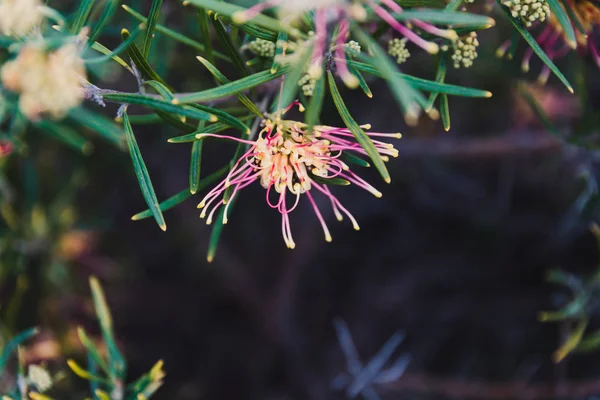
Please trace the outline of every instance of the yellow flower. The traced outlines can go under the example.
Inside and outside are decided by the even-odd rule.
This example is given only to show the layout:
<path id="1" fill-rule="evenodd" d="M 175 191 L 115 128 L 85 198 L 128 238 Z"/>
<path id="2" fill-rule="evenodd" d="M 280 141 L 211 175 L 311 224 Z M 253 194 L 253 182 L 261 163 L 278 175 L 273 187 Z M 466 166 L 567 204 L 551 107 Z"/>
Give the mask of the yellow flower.
<path id="1" fill-rule="evenodd" d="M 43 3 L 39 0 L 0 0 L 0 33 L 4 35 L 15 36 L 23 36 L 29 33 L 42 22 L 43 16 Z"/>
<path id="2" fill-rule="evenodd" d="M 64 117 L 69 110 L 79 105 L 84 97 L 84 90 L 81 84 L 86 75 L 83 61 L 80 56 L 79 47 L 74 43 L 69 43 L 53 52 L 47 53 L 42 49 L 32 46 L 24 47 L 15 59 L 5 64 L 0 73 L 3 85 L 9 90 L 20 93 L 19 105 L 21 112 L 31 120 L 39 119 L 42 114 L 47 114 L 51 117 L 57 119 Z"/>

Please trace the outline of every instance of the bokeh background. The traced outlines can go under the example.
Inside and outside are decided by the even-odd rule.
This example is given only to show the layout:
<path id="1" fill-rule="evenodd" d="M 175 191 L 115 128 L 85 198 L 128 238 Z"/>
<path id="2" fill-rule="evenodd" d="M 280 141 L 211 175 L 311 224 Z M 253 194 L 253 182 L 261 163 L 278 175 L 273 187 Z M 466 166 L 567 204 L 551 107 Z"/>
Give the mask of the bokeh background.
<path id="1" fill-rule="evenodd" d="M 286 249 L 280 236 L 280 216 L 265 204 L 263 188 L 251 187 L 243 193 L 232 214 L 213 264 L 205 262 L 210 231 L 195 208 L 202 194 L 165 213 L 169 230 L 161 232 L 151 219 L 133 222 L 130 216 L 146 208 L 127 153 L 98 142 L 93 153 L 85 157 L 35 132 L 29 136 L 30 154 L 10 167 L 7 174 L 20 194 L 34 189 L 40 204 L 51 204 L 68 190 L 68 200 L 61 209 L 72 222 L 66 236 L 55 235 L 43 245 L 63 251 L 62 264 L 32 257 L 26 264 L 26 283 L 19 277 L 24 271 L 4 271 L 0 281 L 0 298 L 6 304 L 19 293 L 18 313 L 4 307 L 2 316 L 16 331 L 38 324 L 43 330 L 37 342 L 63 345 L 49 363 L 54 369 L 64 368 L 64 354 L 76 352 L 74 327 L 80 324 L 98 334 L 86 281 L 91 274 L 100 277 L 114 316 L 118 341 L 129 362 L 129 373 L 133 378 L 148 370 L 158 358 L 164 359 L 167 379 L 157 399 L 343 399 L 345 394 L 331 389 L 332 378 L 347 368 L 332 322 L 338 316 L 347 322 L 363 362 L 368 362 L 394 332 L 401 331 L 406 337 L 394 354 L 410 356 L 410 365 L 401 379 L 377 388 L 384 399 L 484 399 L 591 398 L 600 392 L 598 353 L 576 354 L 555 365 L 551 357 L 572 327 L 567 323 L 541 323 L 537 314 L 562 306 L 568 292 L 546 281 L 547 272 L 556 268 L 583 275 L 596 271 L 598 260 L 597 242 L 588 229 L 594 210 L 585 201 L 594 181 L 595 161 L 589 154 L 562 145 L 546 131 L 519 93 L 525 85 L 562 130 L 569 132 L 581 121 L 582 103 L 552 78 L 545 88 L 530 84 L 541 65 L 534 61 L 531 74 L 522 74 L 517 61 L 498 60 L 493 53 L 511 31 L 499 14 L 497 28 L 481 33 L 479 58 L 470 70 L 450 70 L 448 82 L 490 90 L 495 95 L 489 100 L 450 98 L 452 130 L 444 133 L 440 122 L 423 119 L 417 128 L 406 127 L 384 82 L 370 81 L 374 96 L 371 101 L 358 91 L 343 94 L 357 121 L 372 124 L 375 131 L 401 131 L 405 137 L 395 144 L 401 155 L 388 164 L 393 182 L 387 186 L 373 170 L 365 169 L 363 175 L 385 194 L 379 200 L 354 187 L 334 188 L 336 195 L 358 220 L 362 229 L 355 233 L 348 222 L 339 223 L 321 199 L 334 242 L 324 243 L 319 223 L 305 202 L 291 215 L 296 250 Z M 168 144 L 174 129 L 157 125 L 134 128 L 159 199 L 165 199 L 188 186 L 190 144 Z M 197 90 L 211 83 L 193 51 L 156 35 L 152 64 L 179 91 Z M 585 108 L 598 108 L 599 75 L 589 60 L 571 57 L 559 63 L 569 77 L 581 78 L 587 95 Z M 164 2 L 162 23 L 197 36 L 194 15 L 176 2 Z M 203 175 L 219 168 L 234 152 L 232 145 L 210 142 L 204 150 Z M 134 78 L 109 68 L 103 72 L 104 87 L 135 91 Z M 432 80 L 436 63 L 424 55 L 415 55 L 403 70 Z M 119 28 L 135 24 L 122 12 L 105 42 L 118 43 Z M 326 103 L 322 120 L 328 124 L 342 124 L 332 104 Z M 147 14 L 149 2 L 137 1 L 131 6 Z M 43 357 L 43 351 L 33 346 L 30 358 Z M 114 117 L 117 107 L 108 105 L 105 114 Z M 23 178 L 35 170 L 33 183 Z M 236 72 L 223 67 L 232 78 Z"/>

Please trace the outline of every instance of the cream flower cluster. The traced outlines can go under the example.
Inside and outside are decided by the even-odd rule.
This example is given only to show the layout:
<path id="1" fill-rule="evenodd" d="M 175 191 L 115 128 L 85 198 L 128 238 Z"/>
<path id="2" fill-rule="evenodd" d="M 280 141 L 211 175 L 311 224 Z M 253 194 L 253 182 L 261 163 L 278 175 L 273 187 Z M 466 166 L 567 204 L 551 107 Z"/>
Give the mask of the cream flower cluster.
<path id="1" fill-rule="evenodd" d="M 69 110 L 79 105 L 85 96 L 82 82 L 87 74 L 77 44 L 69 43 L 50 53 L 40 48 L 33 46 L 27 46 L 23 48 L 15 59 L 4 64 L 0 72 L 0 76 L 3 84 L 7 89 L 20 94 L 19 105 L 21 112 L 31 120 L 39 119 L 44 113 L 55 119 L 63 118 Z"/>
<path id="2" fill-rule="evenodd" d="M 461 67 L 468 68 L 472 66 L 474 62 L 474 60 L 478 57 L 477 48 L 479 45 L 476 32 L 472 32 L 465 38 L 459 38 L 454 44 L 454 51 L 452 57 L 453 62 L 456 69 Z"/>
<path id="3" fill-rule="evenodd" d="M 545 0 L 508 0 L 501 3 L 507 7 L 508 7 L 511 13 L 514 18 L 520 18 L 527 27 L 530 27 L 534 22 L 538 20 L 541 22 L 545 21 L 552 13 L 548 4 Z"/>
<path id="4" fill-rule="evenodd" d="M 406 48 L 407 38 L 398 39 L 400 38 L 395 38 L 390 40 L 388 44 L 388 54 L 396 59 L 396 63 L 400 64 L 404 63 L 410 56 L 410 51 Z"/>
<path id="5" fill-rule="evenodd" d="M 44 16 L 43 11 L 43 5 L 41 0 L 0 0 L 0 34 L 10 36 L 23 36 L 29 33 L 42 22 Z"/>

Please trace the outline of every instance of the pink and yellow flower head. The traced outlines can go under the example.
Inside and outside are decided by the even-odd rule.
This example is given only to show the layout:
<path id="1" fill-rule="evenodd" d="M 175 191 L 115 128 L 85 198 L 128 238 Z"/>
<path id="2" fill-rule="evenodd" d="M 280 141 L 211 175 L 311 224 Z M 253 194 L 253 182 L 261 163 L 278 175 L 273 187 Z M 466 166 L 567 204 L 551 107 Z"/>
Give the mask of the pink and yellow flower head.
<path id="1" fill-rule="evenodd" d="M 299 121 L 282 119 L 282 116 L 291 106 L 282 113 L 268 114 L 263 121 L 263 127 L 255 140 L 249 140 L 213 134 L 199 134 L 196 138 L 215 137 L 228 139 L 248 145 L 248 149 L 235 163 L 225 179 L 206 195 L 198 207 L 203 209 L 201 217 L 208 217 L 207 224 L 212 223 L 215 213 L 221 206 L 225 207 L 223 214 L 223 224 L 228 222 L 228 210 L 232 200 L 240 190 L 257 181 L 266 191 L 266 200 L 270 207 L 278 210 L 282 216 L 282 233 L 286 246 L 293 249 L 295 245 L 291 231 L 289 215 L 297 206 L 302 195 L 306 195 L 323 229 L 326 241 L 331 241 L 331 234 L 312 194 L 314 189 L 328 198 L 338 220 L 342 220 L 344 214 L 349 218 L 355 229 L 359 229 L 358 223 L 352 215 L 331 192 L 327 183 L 336 179 L 336 183 L 354 184 L 368 191 L 377 197 L 381 197 L 381 192 L 354 173 L 341 158 L 343 153 L 350 152 L 366 155 L 365 151 L 354 139 L 352 134 L 348 129 L 319 125 L 310 130 L 307 125 Z M 373 143 L 384 159 L 397 156 L 398 152 L 392 145 L 377 139 L 373 139 Z M 371 138 L 400 138 L 401 134 L 367 133 Z M 292 105 L 303 106 L 296 102 Z"/>

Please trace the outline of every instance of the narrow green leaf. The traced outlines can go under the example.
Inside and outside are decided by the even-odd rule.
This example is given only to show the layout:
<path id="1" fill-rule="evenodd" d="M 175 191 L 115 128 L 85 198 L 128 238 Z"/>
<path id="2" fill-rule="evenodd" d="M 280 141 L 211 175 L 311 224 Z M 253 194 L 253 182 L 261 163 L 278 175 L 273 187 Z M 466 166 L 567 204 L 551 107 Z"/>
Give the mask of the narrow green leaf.
<path id="1" fill-rule="evenodd" d="M 200 43 L 182 34 L 158 24 L 157 24 L 154 30 L 179 42 L 195 49 L 203 53 L 208 52 L 207 48 Z M 142 15 L 126 5 L 122 5 L 122 8 L 131 15 L 142 22 L 146 22 L 147 18 Z M 221 53 L 216 51 L 213 51 L 214 56 L 225 61 L 232 62 L 228 57 Z"/>
<path id="2" fill-rule="evenodd" d="M 466 97 L 489 98 L 493 95 L 489 91 L 465 87 L 449 84 L 441 83 L 412 76 L 396 72 L 396 74 L 403 78 L 415 88 L 430 92 L 444 93 L 448 95 L 453 95 Z M 347 65 L 356 67 L 358 70 L 369 73 L 375 76 L 383 78 L 384 74 L 375 67 L 369 64 L 349 60 Z"/>
<path id="3" fill-rule="evenodd" d="M 203 141 L 199 140 L 192 143 L 189 180 L 190 186 L 190 193 L 195 194 L 198 190 L 200 182 L 202 150 L 203 146 Z"/>
<path id="4" fill-rule="evenodd" d="M 445 10 L 451 11 L 455 11 L 459 9 L 463 2 L 463 0 L 451 0 L 447 5 L 445 8 Z"/>
<path id="5" fill-rule="evenodd" d="M 203 8 L 198 8 L 198 18 L 200 33 L 206 53 L 206 57 L 209 62 L 214 65 L 215 61 L 211 40 L 209 27 L 208 23 L 210 18 L 205 9 Z"/>
<path id="6" fill-rule="evenodd" d="M 312 180 L 313 180 L 317 183 L 327 185 L 329 184 L 332 185 L 347 186 L 351 184 L 351 182 L 345 179 L 341 178 L 333 177 L 335 178 L 324 178 L 313 174 L 309 172 L 308 174 Z"/>
<path id="7" fill-rule="evenodd" d="M 263 28 L 275 32 L 283 31 L 294 37 L 307 38 L 304 34 L 289 24 L 282 24 L 278 20 L 262 14 L 257 15 L 250 21 L 244 21 L 240 18 L 242 14 L 246 9 L 236 5 L 216 0 L 185 0 L 185 4 L 189 4 L 193 6 L 207 9 L 226 16 L 232 19 L 236 24 L 241 25 L 250 22 Z"/>
<path id="8" fill-rule="evenodd" d="M 207 257 L 207 260 L 209 263 L 213 261 L 215 256 L 223 229 L 224 226 L 223 219 L 225 207 L 221 207 L 216 218 L 213 229 L 212 229 L 209 242 Z M 236 196 L 231 200 L 230 209 L 232 209 L 238 197 Z"/>
<path id="9" fill-rule="evenodd" d="M 144 58 L 147 59 L 149 54 L 155 29 L 159 18 L 160 12 L 162 5 L 163 0 L 153 0 L 147 22 L 148 27 L 147 28 L 145 38 L 144 37 L 143 54 Z"/>
<path id="10" fill-rule="evenodd" d="M 154 70 L 148 63 L 138 47 L 135 43 L 133 43 L 127 47 L 127 53 L 141 73 L 144 78 L 157 81 L 170 88 L 170 87 Z M 123 40 L 127 40 L 130 36 L 130 32 L 125 29 L 122 29 L 121 33 Z"/>
<path id="11" fill-rule="evenodd" d="M 125 67 L 131 71 L 131 70 L 128 64 L 118 56 L 121 52 L 125 50 L 130 46 L 145 27 L 145 24 L 141 24 L 130 34 L 131 35 L 112 51 L 99 44 L 98 42 L 94 42 L 92 46 L 93 49 L 100 52 L 104 54 L 104 56 L 97 57 L 84 60 L 86 64 L 95 64 L 105 62 L 112 59 Z"/>
<path id="12" fill-rule="evenodd" d="M 41 120 L 35 124 L 48 134 L 78 151 L 84 154 L 90 154 L 93 150 L 93 146 L 87 139 L 83 137 L 75 130 L 67 126 L 59 124 L 49 120 Z"/>
<path id="13" fill-rule="evenodd" d="M 573 49 L 577 48 L 577 42 L 573 26 L 565 10 L 561 5 L 562 2 L 559 2 L 559 0 L 546 0 L 551 9 L 562 28 L 563 32 L 565 36 L 566 43 Z"/>
<path id="14" fill-rule="evenodd" d="M 133 125 L 150 125 L 159 123 L 163 120 L 159 115 L 152 113 L 154 114 L 134 115 L 129 115 L 130 123 Z"/>
<path id="15" fill-rule="evenodd" d="M 81 343 L 87 351 L 89 356 L 93 359 L 96 364 L 103 370 L 108 376 L 110 373 L 108 366 L 103 358 L 100 353 L 100 352 L 94 343 L 90 339 L 85 331 L 83 327 L 79 326 L 77 329 L 79 339 Z"/>
<path id="16" fill-rule="evenodd" d="M 436 82 L 440 83 L 444 83 L 445 78 L 447 70 L 447 66 L 445 57 L 441 56 L 438 60 L 438 66 L 436 74 Z M 428 112 L 432 109 L 435 102 L 440 92 L 431 92 L 428 101 L 425 111 Z"/>
<path id="17" fill-rule="evenodd" d="M 169 143 L 187 143 L 197 141 L 196 135 L 200 133 L 218 133 L 226 130 L 231 128 L 230 126 L 222 123 L 215 123 L 203 128 L 203 131 L 197 131 L 193 133 L 181 136 L 173 137 L 168 140 Z M 246 117 L 241 119 L 241 121 L 248 121 L 254 117 Z"/>
<path id="18" fill-rule="evenodd" d="M 123 117 L 127 141 L 132 159 L 137 178 L 145 200 L 147 204 L 152 212 L 155 219 L 160 228 L 164 231 L 166 230 L 166 224 L 164 218 L 160 209 L 158 201 L 151 182 L 150 177 L 137 144 L 131 125 L 128 118 L 127 112 L 125 110 Z"/>
<path id="19" fill-rule="evenodd" d="M 220 84 L 222 85 L 231 83 L 216 67 L 207 60 L 199 56 L 196 58 L 204 65 Z M 261 118 L 264 116 L 260 110 L 248 96 L 240 92 L 235 95 L 245 107 L 257 116 Z"/>
<path id="20" fill-rule="evenodd" d="M 440 97 L 440 111 L 442 123 L 445 131 L 449 131 L 450 129 L 450 118 L 449 107 L 448 98 L 446 94 L 441 94 Z"/>
<path id="21" fill-rule="evenodd" d="M 577 324 L 574 330 L 570 334 L 566 341 L 563 343 L 559 349 L 557 349 L 553 355 L 553 360 L 556 364 L 560 362 L 579 345 L 583 337 L 585 330 L 588 325 L 588 318 L 582 318 Z"/>
<path id="22" fill-rule="evenodd" d="M 430 9 L 421 9 L 417 10 L 406 10 L 400 13 L 394 13 L 393 16 L 397 21 L 405 21 L 418 20 L 435 24 L 439 24 L 457 26 L 467 27 L 471 28 L 476 27 L 483 27 L 488 28 L 495 25 L 495 21 L 489 17 L 461 11 L 451 11 L 447 9 L 440 10 Z"/>
<path id="23" fill-rule="evenodd" d="M 240 72 L 243 77 L 249 76 L 250 72 L 242 59 L 238 50 L 239 47 L 235 46 L 230 37 L 227 33 L 222 23 L 219 19 L 216 14 L 212 16 L 211 21 L 216 34 L 217 39 L 233 63 Z"/>
<path id="24" fill-rule="evenodd" d="M 349 70 L 358 80 L 360 88 L 361 88 L 367 97 L 371 98 L 374 96 L 373 95 L 366 81 L 360 72 L 355 68 L 351 66 L 349 66 Z"/>
<path id="25" fill-rule="evenodd" d="M 513 25 L 519 32 L 538 56 L 550 69 L 566 87 L 573 94 L 573 88 L 564 75 L 560 71 L 539 45 L 535 39 L 523 25 L 519 18 L 513 18 L 509 9 L 501 3 L 501 0 L 496 0 L 501 9 L 503 10 Z"/>
<path id="26" fill-rule="evenodd" d="M 370 164 L 366 161 L 361 158 L 350 153 L 345 152 L 341 154 L 340 158 L 351 163 L 353 163 L 362 167 L 370 167 Z"/>
<path id="27" fill-rule="evenodd" d="M 160 203 L 160 207 L 161 211 L 166 211 L 171 208 L 175 206 L 192 197 L 192 193 L 190 192 L 189 188 L 187 188 L 175 195 Z M 136 221 L 148 218 L 153 216 L 152 211 L 148 209 L 133 216 L 132 220 Z"/>
<path id="28" fill-rule="evenodd" d="M 38 328 L 31 328 L 16 336 L 7 343 L 2 350 L 2 352 L 0 355 L 0 376 L 2 376 L 2 372 L 13 352 L 17 350 L 18 346 L 29 339 L 34 336 L 39 332 Z"/>
<path id="29" fill-rule="evenodd" d="M 94 4 L 94 0 L 82 0 L 79 4 L 79 6 L 76 12 L 70 30 L 70 34 L 77 35 L 86 23 L 88 19 Z"/>
<path id="30" fill-rule="evenodd" d="M 111 20 L 115 13 L 119 3 L 119 0 L 106 0 L 103 11 L 90 34 L 89 42 L 95 42 L 102 33 L 104 28 Z"/>
<path id="31" fill-rule="evenodd" d="M 288 72 L 289 68 L 285 67 L 279 69 L 276 73 L 272 73 L 268 70 L 262 71 L 235 81 L 225 84 L 221 86 L 198 92 L 185 95 L 176 96 L 176 101 L 179 103 L 187 103 L 204 102 L 219 99 L 224 97 L 236 95 L 241 92 L 273 80 Z"/>
<path id="32" fill-rule="evenodd" d="M 181 106 L 155 98 L 143 95 L 131 93 L 115 93 L 102 95 L 105 100 L 126 104 L 133 104 L 140 105 L 157 110 L 200 120 L 215 122 L 217 118 L 214 114 L 190 107 L 191 106 Z"/>
<path id="33" fill-rule="evenodd" d="M 587 32 L 585 28 L 579 18 L 577 14 L 576 14 L 571 6 L 570 2 L 567 0 L 562 0 L 561 2 L 562 4 L 565 8 L 570 19 L 581 34 L 586 35 L 587 35 Z"/>
<path id="34" fill-rule="evenodd" d="M 202 153 L 203 145 L 204 141 L 200 140 L 198 141 L 194 141 L 192 145 L 190 161 L 189 182 L 189 188 L 191 194 L 195 194 L 198 190 L 200 182 L 201 172 Z M 198 126 L 198 131 L 202 131 L 205 127 L 204 121 L 201 121 Z"/>
<path id="35" fill-rule="evenodd" d="M 92 292 L 92 296 L 94 304 L 96 314 L 103 331 L 105 331 L 112 335 L 113 329 L 113 323 L 112 316 L 105 297 L 104 292 L 99 281 L 96 277 L 92 276 L 89 279 L 89 284 Z"/>
<path id="36" fill-rule="evenodd" d="M 250 128 L 246 125 L 239 119 L 221 110 L 217 109 L 213 109 L 203 105 L 199 104 L 190 104 L 189 107 L 193 108 L 207 112 L 212 112 L 217 118 L 217 120 L 222 122 L 234 128 L 239 130 L 245 134 L 250 134 Z"/>
<path id="37" fill-rule="evenodd" d="M 133 73 L 133 71 L 131 68 L 122 58 L 115 54 L 109 49 L 97 42 L 94 42 L 91 47 L 93 49 L 105 55 L 109 56 L 109 58 L 113 60 L 125 68 L 130 72 Z M 118 49 L 121 50 L 121 46 L 123 51 L 125 49 L 131 44 L 127 41 L 120 44 L 115 51 Z M 95 61 L 95 59 L 91 59 L 89 60 L 85 60 L 88 64 L 91 60 L 92 63 L 97 62 L 102 62 L 105 60 Z"/>
<path id="38" fill-rule="evenodd" d="M 73 360 L 67 360 L 67 364 L 72 371 L 78 376 L 83 379 L 90 381 L 95 381 L 110 385 L 110 381 L 94 374 L 86 370 L 80 366 Z"/>
<path id="39" fill-rule="evenodd" d="M 378 171 L 379 171 L 385 182 L 390 183 L 391 179 L 383 160 L 373 143 L 360 126 L 353 118 L 347 108 L 337 87 L 333 76 L 330 71 L 327 71 L 330 91 L 331 94 L 336 107 L 342 119 L 357 141 L 362 146 L 373 162 Z"/>

